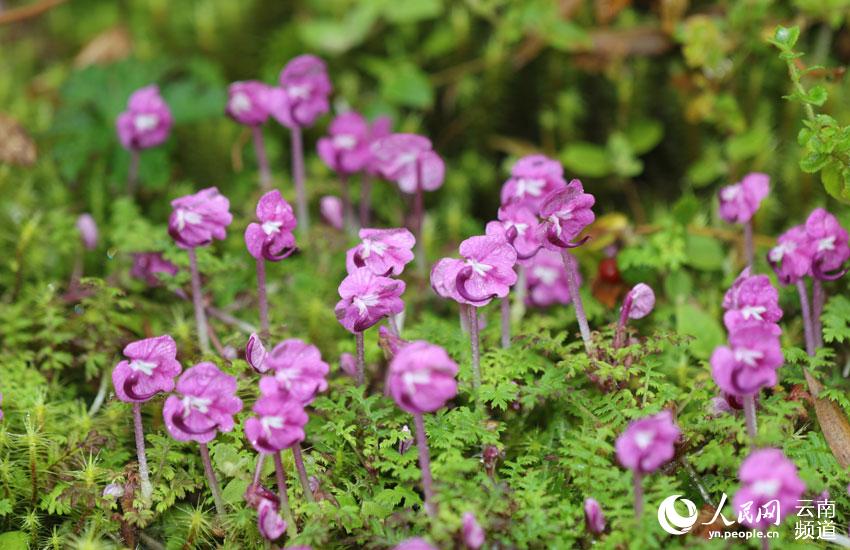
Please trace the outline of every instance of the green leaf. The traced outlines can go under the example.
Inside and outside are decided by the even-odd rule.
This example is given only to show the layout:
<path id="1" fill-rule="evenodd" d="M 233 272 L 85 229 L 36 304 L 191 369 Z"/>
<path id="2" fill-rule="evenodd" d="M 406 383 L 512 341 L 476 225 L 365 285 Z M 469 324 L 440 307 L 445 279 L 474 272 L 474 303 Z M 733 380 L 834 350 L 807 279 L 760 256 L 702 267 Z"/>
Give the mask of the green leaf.
<path id="1" fill-rule="evenodd" d="M 656 120 L 648 119 L 641 119 L 631 123 L 626 130 L 626 137 L 635 155 L 641 155 L 647 153 L 659 144 L 663 138 L 664 132 L 662 124 Z"/>
<path id="2" fill-rule="evenodd" d="M 815 173 L 822 169 L 830 162 L 831 158 L 829 155 L 820 153 L 810 152 L 802 158 L 799 163 L 801 170 L 807 173 Z"/>
<path id="3" fill-rule="evenodd" d="M 725 259 L 725 252 L 724 248 L 719 241 L 711 237 L 702 235 L 692 235 L 688 234 L 686 238 L 686 263 L 694 268 L 705 271 L 716 271 L 722 269 Z"/>
<path id="4" fill-rule="evenodd" d="M 600 146 L 591 143 L 578 141 L 568 144 L 561 152 L 559 157 L 567 170 L 580 176 L 595 177 L 602 177 L 610 174 L 611 170 L 608 159 L 606 149 Z"/>
<path id="5" fill-rule="evenodd" d="M 824 167 L 821 173 L 821 179 L 825 189 L 829 195 L 846 204 L 850 204 L 850 171 L 843 167 L 838 163 L 833 162 Z"/>
<path id="6" fill-rule="evenodd" d="M 836 295 L 829 299 L 825 306 L 822 316 L 824 341 L 828 343 L 836 342 L 843 343 L 850 340 L 850 299 L 842 295 Z"/>
<path id="7" fill-rule="evenodd" d="M 708 314 L 696 305 L 689 303 L 682 303 L 676 307 L 676 318 L 677 330 L 680 334 L 692 336 L 694 339 L 688 347 L 691 353 L 699 359 L 708 359 L 715 348 L 724 341 L 725 336 L 718 320 L 713 316 Z"/>
<path id="8" fill-rule="evenodd" d="M 828 93 L 825 87 L 819 84 L 811 88 L 806 95 L 801 98 L 804 102 L 817 106 L 822 106 L 828 98 Z"/>
<path id="9" fill-rule="evenodd" d="M 23 531 L 9 531 L 4 533 L 0 534 L 0 548 L 7 550 L 28 550 L 28 536 Z"/>
<path id="10" fill-rule="evenodd" d="M 425 0 L 405 1 L 390 0 L 382 2 L 382 14 L 387 21 L 394 23 L 413 23 L 421 20 L 432 19 L 436 18 L 442 14 L 443 10 L 443 6 L 441 0 Z"/>
<path id="11" fill-rule="evenodd" d="M 772 39 L 771 42 L 783 49 L 790 49 L 794 47 L 799 37 L 800 31 L 799 27 L 795 26 L 791 27 L 777 26 Z"/>
<path id="12" fill-rule="evenodd" d="M 313 19 L 302 23 L 297 26 L 298 32 L 300 37 L 308 47 L 314 50 L 335 54 L 343 53 L 359 45 L 365 40 L 378 17 L 379 12 L 373 3 L 363 2 L 350 10 L 340 19 Z"/>

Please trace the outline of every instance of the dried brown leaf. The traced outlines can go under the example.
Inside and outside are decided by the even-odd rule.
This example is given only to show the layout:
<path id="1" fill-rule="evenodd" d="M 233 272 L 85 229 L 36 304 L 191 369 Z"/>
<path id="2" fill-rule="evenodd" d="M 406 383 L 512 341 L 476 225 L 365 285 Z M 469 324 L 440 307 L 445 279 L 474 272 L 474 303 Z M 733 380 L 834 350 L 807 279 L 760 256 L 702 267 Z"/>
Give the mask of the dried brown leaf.
<path id="1" fill-rule="evenodd" d="M 31 166 L 37 161 L 37 151 L 35 143 L 23 127 L 13 118 L 0 112 L 0 163 L 4 163 L 22 166 Z"/>

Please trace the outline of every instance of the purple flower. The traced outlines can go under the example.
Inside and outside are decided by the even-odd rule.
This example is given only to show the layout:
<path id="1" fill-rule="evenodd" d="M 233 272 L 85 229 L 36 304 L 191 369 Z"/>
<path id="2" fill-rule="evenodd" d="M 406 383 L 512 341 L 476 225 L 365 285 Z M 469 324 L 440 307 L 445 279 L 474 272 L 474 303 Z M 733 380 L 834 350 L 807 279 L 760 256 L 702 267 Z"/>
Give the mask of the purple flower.
<path id="1" fill-rule="evenodd" d="M 369 124 L 363 116 L 355 112 L 347 112 L 339 115 L 333 120 L 329 127 L 329 136 L 318 139 L 317 148 L 320 157 L 328 167 L 339 173 L 348 175 L 363 170 L 372 159 L 370 149 L 371 144 Z"/>
<path id="2" fill-rule="evenodd" d="M 389 276 L 396 276 L 402 273 L 406 264 L 413 260 L 414 256 L 412 250 L 415 244 L 415 238 L 411 232 L 404 228 L 382 229 L 363 228 L 359 232 L 361 243 L 349 250 L 346 257 L 346 266 L 349 273 L 363 267 L 367 268 L 376 275 Z"/>
<path id="3" fill-rule="evenodd" d="M 794 511 L 806 488 L 805 483 L 799 478 L 796 467 L 779 449 L 767 448 L 752 452 L 742 464 L 739 473 L 741 487 L 733 499 L 733 509 L 743 519 L 742 523 L 752 528 L 763 530 L 776 523 L 778 517 L 780 522 L 790 513 Z M 767 517 L 763 510 L 775 509 L 777 516 Z"/>
<path id="4" fill-rule="evenodd" d="M 394 550 L 438 550 L 438 549 L 423 539 L 418 537 L 414 538 L 411 538 L 401 542 L 392 549 Z"/>
<path id="5" fill-rule="evenodd" d="M 436 294 L 443 298 L 451 299 L 459 303 L 467 304 L 468 303 L 457 291 L 457 274 L 466 266 L 462 260 L 451 258 L 443 258 L 433 265 L 430 275 L 430 281 L 432 288 Z"/>
<path id="6" fill-rule="evenodd" d="M 784 285 L 794 284 L 805 276 L 811 275 L 813 247 L 804 226 L 800 225 L 791 228 L 777 238 L 777 245 L 768 252 L 768 261 L 775 271 L 779 281 Z"/>
<path id="7" fill-rule="evenodd" d="M 316 56 L 307 54 L 292 59 L 283 69 L 279 79 L 280 87 L 272 90 L 272 115 L 282 124 L 290 128 L 311 126 L 317 118 L 329 111 L 329 97 L 332 91 L 332 87 L 324 61 Z"/>
<path id="8" fill-rule="evenodd" d="M 517 259 L 517 254 L 513 247 L 501 238 L 488 236 L 475 236 L 463 241 L 459 248 L 460 253 L 464 260 L 464 265 L 457 273 L 455 280 L 456 291 L 466 302 L 478 307 L 486 305 L 495 297 L 504 298 L 516 282 L 517 276 L 513 268 Z"/>
<path id="9" fill-rule="evenodd" d="M 655 303 L 655 295 L 651 287 L 643 283 L 639 283 L 630 290 L 625 299 L 623 307 L 627 309 L 627 314 L 630 319 L 640 319 L 648 315 L 654 309 Z"/>
<path id="10" fill-rule="evenodd" d="M 320 352 L 317 347 L 296 339 L 287 339 L 277 345 L 265 356 L 264 366 L 274 371 L 274 377 L 264 377 L 260 382 L 260 390 L 265 396 L 276 392 L 288 399 L 295 399 L 305 406 L 311 403 L 317 394 L 326 390 L 328 386 L 325 378 L 329 370 L 329 365 L 322 360 Z"/>
<path id="11" fill-rule="evenodd" d="M 308 420 L 308 416 L 303 407 L 302 403 L 278 393 L 264 393 L 256 402 L 252 409 L 257 416 L 246 419 L 244 426 L 244 431 L 247 438 L 254 448 L 260 453 L 273 453 L 288 448 L 304 439 L 305 435 L 304 428 Z M 263 378 L 275 382 L 272 377 Z"/>
<path id="12" fill-rule="evenodd" d="M 357 374 L 357 370 L 356 359 L 351 353 L 345 352 L 340 355 L 339 365 L 340 363 L 340 368 L 344 373 L 353 378 L 356 378 Z"/>
<path id="13" fill-rule="evenodd" d="M 546 246 L 556 251 L 565 248 L 572 248 L 582 245 L 585 239 L 576 243 L 571 242 L 596 218 L 591 208 L 595 202 L 594 196 L 584 192 L 582 184 L 579 180 L 574 179 L 562 190 L 554 192 L 545 198 L 539 212 L 541 222 L 538 228 L 540 240 Z"/>
<path id="14" fill-rule="evenodd" d="M 106 499 L 115 500 L 124 496 L 125 492 L 124 486 L 117 483 L 112 483 L 107 485 L 104 489 L 102 493 L 102 497 Z"/>
<path id="15" fill-rule="evenodd" d="M 527 294 L 524 301 L 527 305 L 535 307 L 546 307 L 556 304 L 567 304 L 571 303 L 566 272 L 563 265 L 563 260 L 560 254 L 551 250 L 544 248 L 534 255 L 525 266 Z M 583 284 L 579 275 L 578 285 Z"/>
<path id="16" fill-rule="evenodd" d="M 399 313 L 405 308 L 401 296 L 405 289 L 405 282 L 377 275 L 367 268 L 359 268 L 347 276 L 341 283 L 338 290 L 341 300 L 335 305 L 335 311 L 337 318 L 344 327 L 352 333 L 362 332 L 379 322 L 383 317 Z"/>
<path id="17" fill-rule="evenodd" d="M 473 513 L 469 512 L 463 513 L 462 522 L 462 535 L 463 541 L 466 547 L 472 550 L 477 550 L 485 543 L 485 534 L 483 529 L 477 521 Z"/>
<path id="18" fill-rule="evenodd" d="M 76 225 L 77 228 L 84 246 L 89 250 L 93 250 L 97 247 L 98 239 L 98 229 L 95 220 L 90 214 L 84 213 L 77 218 Z"/>
<path id="19" fill-rule="evenodd" d="M 381 162 L 376 157 L 373 152 L 373 144 L 385 137 L 389 136 L 392 132 L 392 120 L 386 116 L 378 116 L 372 123 L 369 130 L 369 159 L 365 168 L 366 172 L 373 176 L 381 176 L 380 168 Z"/>
<path id="20" fill-rule="evenodd" d="M 719 192 L 720 206 L 720 216 L 729 223 L 745 223 L 749 222 L 769 192 L 769 176 L 762 173 L 750 173 L 745 176 L 741 182 L 721 188 Z"/>
<path id="21" fill-rule="evenodd" d="M 751 275 L 750 268 L 746 267 L 725 294 L 722 306 L 727 311 L 724 315 L 724 323 L 728 331 L 734 331 L 736 327 L 755 321 L 770 323 L 777 323 L 782 317 L 783 313 L 778 303 L 778 292 L 772 285 L 769 278 L 765 275 Z"/>
<path id="22" fill-rule="evenodd" d="M 850 256 L 850 247 L 848 247 L 848 232 L 842 227 L 834 216 L 822 208 L 817 208 L 809 216 L 805 224 L 805 229 L 811 243 L 812 263 L 812 272 L 815 277 L 824 280 L 833 280 L 841 277 L 844 273 L 843 265 Z"/>
<path id="23" fill-rule="evenodd" d="M 234 428 L 233 415 L 242 410 L 242 402 L 236 395 L 237 383 L 235 378 L 220 371 L 212 362 L 202 362 L 184 371 L 177 383 L 177 390 L 181 395 L 170 395 L 166 401 L 163 410 L 163 415 L 166 427 L 172 437 L 180 441 L 188 441 L 193 440 L 199 443 L 206 443 L 214 439 L 218 431 L 229 432 Z"/>
<path id="24" fill-rule="evenodd" d="M 400 349 L 391 362 L 388 382 L 390 394 L 401 409 L 413 414 L 418 414 L 435 411 L 445 405 L 447 401 L 455 397 L 457 390 L 456 374 L 459 368 L 443 348 L 421 340 L 412 342 Z"/>
<path id="25" fill-rule="evenodd" d="M 673 420 L 671 413 L 666 410 L 655 415 L 632 421 L 624 433 L 619 436 L 616 441 L 616 451 L 618 460 L 623 466 L 643 475 L 651 473 L 674 457 L 675 451 L 675 445 L 680 435 L 680 430 Z"/>
<path id="26" fill-rule="evenodd" d="M 777 382 L 776 370 L 784 363 L 779 338 L 781 332 L 778 325 L 758 322 L 737 326 L 729 335 L 729 345 L 716 348 L 711 358 L 712 372 L 715 382 L 724 392 L 737 396 L 757 394 L 760 388 L 774 386 Z"/>
<path id="27" fill-rule="evenodd" d="M 280 503 L 278 497 L 271 491 L 259 485 L 250 486 L 247 493 L 251 495 L 249 505 L 257 509 L 257 523 L 258 529 L 261 535 L 268 540 L 273 541 L 280 537 L 287 528 L 286 522 L 280 517 L 279 512 Z"/>
<path id="28" fill-rule="evenodd" d="M 223 240 L 226 236 L 226 228 L 232 221 L 232 216 L 229 211 L 229 200 L 218 192 L 218 188 L 210 187 L 193 194 L 178 198 L 171 202 L 173 210 L 169 219 L 168 230 L 177 245 L 182 248 L 189 249 L 210 244 L 215 239 Z"/>
<path id="29" fill-rule="evenodd" d="M 228 99 L 226 107 L 226 114 L 240 124 L 251 126 L 258 126 L 264 124 L 270 115 L 270 103 L 272 87 L 262 82 L 256 81 L 239 81 L 231 84 L 228 88 Z"/>
<path id="30" fill-rule="evenodd" d="M 497 236 L 504 239 L 513 246 L 517 253 L 518 261 L 524 265 L 530 261 L 541 248 L 542 244 L 539 239 L 540 233 L 537 228 L 538 220 L 534 213 L 523 203 L 516 202 L 502 207 L 498 210 L 498 221 L 489 222 L 486 226 L 486 235 L 491 236 Z"/>
<path id="31" fill-rule="evenodd" d="M 180 364 L 176 359 L 177 348 L 172 336 L 166 335 L 157 337 L 144 339 L 130 343 L 124 348 L 123 353 L 128 360 L 123 360 L 116 365 L 112 373 L 112 380 L 117 395 L 120 400 L 127 402 L 144 402 L 152 398 L 159 392 L 171 392 L 175 387 L 174 378 L 179 375 L 182 369 Z"/>
<path id="32" fill-rule="evenodd" d="M 127 150 L 140 150 L 156 146 L 164 142 L 168 137 L 173 121 L 171 113 L 167 105 L 159 94 L 159 88 L 155 85 L 150 85 L 134 92 L 129 99 L 127 109 L 118 116 L 116 126 L 120 141 Z"/>
<path id="33" fill-rule="evenodd" d="M 332 227 L 338 230 L 342 230 L 344 226 L 344 208 L 341 199 L 335 196 L 325 196 L 320 199 L 320 212 L 324 220 Z"/>
<path id="34" fill-rule="evenodd" d="M 178 267 L 164 258 L 162 254 L 158 252 L 145 252 L 143 253 L 133 253 L 133 267 L 131 268 L 130 275 L 135 278 L 143 281 L 150 286 L 158 286 L 161 282 L 158 276 L 161 273 L 171 276 L 177 275 Z"/>
<path id="35" fill-rule="evenodd" d="M 298 224 L 291 206 L 284 200 L 278 190 L 273 190 L 264 194 L 257 203 L 256 214 L 259 222 L 251 223 L 247 226 L 244 237 L 249 252 L 254 258 L 272 261 L 279 261 L 289 256 L 295 249 L 295 238 L 292 232 Z"/>
<path id="36" fill-rule="evenodd" d="M 596 499 L 592 498 L 587 498 L 584 502 L 585 520 L 588 531 L 595 534 L 601 534 L 605 529 L 605 519 L 600 505 Z"/>
<path id="37" fill-rule="evenodd" d="M 416 193 L 417 189 L 432 191 L 440 187 L 443 182 L 445 171 L 445 166 L 443 161 L 433 149 L 430 139 L 414 134 L 393 134 L 376 141 L 372 144 L 371 151 L 379 171 L 383 177 L 398 184 L 402 192 L 410 194 Z"/>
<path id="38" fill-rule="evenodd" d="M 250 336 L 246 345 L 245 354 L 246 362 L 257 372 L 262 374 L 266 372 L 271 368 L 266 360 L 268 356 L 267 352 L 260 338 L 256 333 L 252 333 Z"/>
<path id="39" fill-rule="evenodd" d="M 523 157 L 516 162 L 511 170 L 511 178 L 506 181 L 501 190 L 501 202 L 503 206 L 515 203 L 527 207 L 533 212 L 537 212 L 542 205 L 545 197 L 567 186 L 563 176 L 563 168 L 560 163 L 543 155 L 537 154 Z"/>

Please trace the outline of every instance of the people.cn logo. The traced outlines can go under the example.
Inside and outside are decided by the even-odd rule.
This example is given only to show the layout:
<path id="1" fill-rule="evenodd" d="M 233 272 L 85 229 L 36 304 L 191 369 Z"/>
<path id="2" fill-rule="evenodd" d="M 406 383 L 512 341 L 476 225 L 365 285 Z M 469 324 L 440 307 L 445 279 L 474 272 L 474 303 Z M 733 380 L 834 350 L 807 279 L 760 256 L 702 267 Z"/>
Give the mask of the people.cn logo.
<path id="1" fill-rule="evenodd" d="M 687 507 L 687 516 L 680 515 L 676 510 L 675 504 L 681 495 L 670 495 L 660 503 L 658 510 L 658 521 L 662 529 L 668 533 L 674 535 L 682 535 L 688 532 L 695 523 L 698 517 L 698 513 L 695 503 L 682 497 L 681 502 Z"/>

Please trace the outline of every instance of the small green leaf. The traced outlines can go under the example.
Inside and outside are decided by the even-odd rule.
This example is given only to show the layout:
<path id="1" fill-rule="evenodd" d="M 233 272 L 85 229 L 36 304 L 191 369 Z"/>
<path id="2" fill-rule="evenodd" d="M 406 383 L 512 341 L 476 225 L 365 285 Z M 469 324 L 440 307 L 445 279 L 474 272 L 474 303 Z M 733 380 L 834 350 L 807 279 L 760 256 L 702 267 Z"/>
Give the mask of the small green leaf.
<path id="1" fill-rule="evenodd" d="M 562 162 L 567 170 L 580 176 L 595 177 L 602 177 L 610 174 L 611 170 L 605 148 L 591 143 L 578 141 L 571 143 L 564 148 L 559 155 Z"/>
<path id="2" fill-rule="evenodd" d="M 775 31 L 771 42 L 784 49 L 790 49 L 794 47 L 799 37 L 800 31 L 799 27 L 795 26 L 791 27 L 778 26 Z"/>
<path id="3" fill-rule="evenodd" d="M 816 106 L 821 106 L 825 103 L 828 98 L 828 93 L 826 89 L 823 85 L 816 85 L 808 91 L 808 93 L 801 99 L 805 102 Z"/>
<path id="4" fill-rule="evenodd" d="M 0 534 L 0 548 L 7 550 L 28 550 L 28 536 L 23 531 L 9 531 L 4 533 Z"/>
<path id="5" fill-rule="evenodd" d="M 632 122 L 626 130 L 626 136 L 631 147 L 635 155 L 642 155 L 648 152 L 654 148 L 661 142 L 664 132 L 662 124 L 656 120 L 646 119 L 643 119 Z"/>

